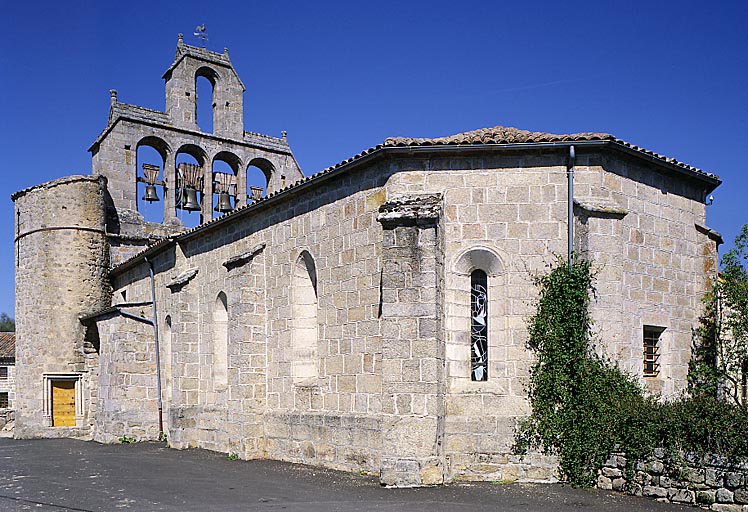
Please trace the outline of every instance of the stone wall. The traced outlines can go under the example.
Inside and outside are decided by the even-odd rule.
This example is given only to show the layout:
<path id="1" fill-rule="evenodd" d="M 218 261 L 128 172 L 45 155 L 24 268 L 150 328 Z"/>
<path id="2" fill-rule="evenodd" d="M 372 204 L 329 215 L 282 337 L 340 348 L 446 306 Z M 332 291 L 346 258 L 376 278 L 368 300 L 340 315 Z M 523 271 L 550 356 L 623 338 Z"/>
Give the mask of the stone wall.
<path id="1" fill-rule="evenodd" d="M 599 267 L 596 284 L 597 296 L 591 310 L 596 329 L 603 341 L 598 349 L 625 370 L 637 376 L 650 392 L 659 393 L 666 397 L 677 395 L 686 387 L 688 361 L 690 356 L 692 326 L 697 324 L 701 306 L 700 301 L 706 289 L 707 268 L 716 265 L 716 254 L 702 251 L 702 244 L 717 245 L 698 229 L 697 224 L 703 224 L 706 214 L 699 185 L 669 174 L 657 172 L 637 160 L 601 155 L 583 159 L 581 168 L 576 175 L 575 198 L 598 211 L 589 215 L 589 242 L 587 254 Z M 660 370 L 655 377 L 643 378 L 642 333 L 645 324 L 664 329 L 658 342 Z"/>
<path id="2" fill-rule="evenodd" d="M 126 436 L 144 440 L 158 440 L 158 414 L 156 404 L 156 396 L 155 345 L 152 327 L 146 323 L 125 318 L 112 313 L 107 320 L 100 320 L 98 324 L 100 336 L 105 341 L 101 346 L 99 354 L 100 361 L 98 385 L 97 406 L 93 436 L 98 442 L 115 442 L 121 437 Z M 150 316 L 150 306 L 123 309 L 137 316 Z M 107 425 L 106 429 L 99 428 L 101 425 Z"/>
<path id="3" fill-rule="evenodd" d="M 175 231 L 182 227 L 176 216 L 177 158 L 179 153 L 191 156 L 202 169 L 203 188 L 201 222 L 208 222 L 213 216 L 213 166 L 216 161 L 222 161 L 230 167 L 236 177 L 235 206 L 240 207 L 247 204 L 247 167 L 254 166 L 260 168 L 267 178 L 267 193 L 275 192 L 302 179 L 303 175 L 292 153 L 285 135 L 279 138 L 244 131 L 243 104 L 244 86 L 233 68 L 227 52 L 219 53 L 187 45 L 179 38 L 175 60 L 165 74 L 166 110 L 162 112 L 120 102 L 116 90 L 110 90 L 111 104 L 107 125 L 91 146 L 93 174 L 108 177 L 111 206 L 109 232 L 125 236 L 147 238 L 145 232 L 153 226 L 143 226 L 141 222 L 128 222 L 127 217 L 137 216 L 140 202 L 136 177 L 143 178 L 142 163 L 157 164 L 161 169 L 158 180 L 167 184 L 159 193 L 164 209 L 163 221 Z M 199 127 L 196 117 L 197 90 L 196 84 L 198 77 L 208 78 L 213 88 L 213 133 Z M 160 162 L 138 162 L 138 149 L 143 146 L 153 148 L 160 156 Z M 120 221 L 110 222 L 120 215 Z"/>
<path id="4" fill-rule="evenodd" d="M 533 454 L 523 458 L 512 455 L 514 426 L 528 411 L 525 389 L 532 359 L 526 348 L 526 324 L 536 292 L 529 277 L 566 250 L 566 170 L 563 156 L 538 151 L 521 155 L 487 155 L 464 158 L 403 158 L 369 166 L 258 205 L 232 220 L 166 244 L 153 255 L 162 349 L 165 419 L 170 442 L 175 447 L 195 446 L 252 457 L 268 457 L 353 470 L 381 470 L 382 482 L 394 485 L 416 485 L 452 479 L 555 481 L 556 459 Z M 611 179 L 600 153 L 579 155 L 578 244 L 599 265 L 598 300 L 592 305 L 603 339 L 613 338 L 599 350 L 620 354 L 622 367 L 641 368 L 641 324 L 667 321 L 666 364 L 682 364 L 679 348 L 691 343 L 685 322 L 698 314 L 696 302 L 686 296 L 700 290 L 698 271 L 712 255 L 688 252 L 703 238 L 694 225 L 703 221 L 703 207 L 691 205 L 693 192 L 640 174 L 632 187 L 630 174 L 645 172 L 638 167 L 615 168 Z M 100 411 L 117 406 L 123 413 L 101 413 L 97 419 L 97 439 L 112 440 L 124 435 L 154 439 L 155 364 L 150 327 L 122 328 L 132 319 L 103 319 L 103 343 L 115 344 L 102 350 Z M 293 369 L 300 354 L 294 312 L 294 276 L 303 253 L 309 255 L 317 302 L 315 362 L 300 380 Z M 469 274 L 478 267 L 489 274 L 489 380 L 484 382 L 470 380 Z M 142 261 L 115 272 L 115 302 L 150 302 L 148 268 Z M 111 376 L 131 375 L 124 352 L 141 354 L 136 396 L 118 389 Z M 215 325 L 217 300 L 223 293 L 226 303 L 228 329 Z M 682 389 L 683 379 L 663 367 L 662 380 L 669 389 Z M 653 293 L 655 276 L 667 284 L 672 299 Z M 670 218 L 655 238 L 654 217 Z M 645 315 L 658 308 L 664 313 L 652 319 Z M 647 289 L 641 298 L 628 289 Z M 668 255 L 650 260 L 649 251 Z M 624 305 L 630 315 L 613 314 Z"/>
<path id="5" fill-rule="evenodd" d="M 13 425 L 15 418 L 15 411 L 10 408 L 2 408 L 0 411 L 0 431 L 6 430 Z"/>
<path id="6" fill-rule="evenodd" d="M 15 405 L 16 393 L 15 394 L 16 380 L 16 368 L 15 364 L 7 364 L 0 362 L 0 366 L 7 368 L 8 375 L 6 379 L 0 379 L 0 393 L 8 393 L 8 408 L 13 409 Z"/>
<path id="7" fill-rule="evenodd" d="M 382 399 L 379 291 L 381 226 L 375 220 L 383 200 L 381 168 L 358 175 L 356 180 L 322 187 L 299 195 L 272 209 L 258 205 L 253 214 L 154 255 L 163 372 L 165 424 L 172 447 L 197 446 L 252 457 L 269 457 L 353 470 L 374 470 L 379 467 Z M 141 439 L 155 438 L 154 387 L 155 364 L 150 327 L 131 326 L 135 321 L 114 315 L 99 320 L 102 343 L 101 388 L 95 438 L 107 442 L 129 434 Z M 303 249 L 311 255 L 316 266 L 318 357 L 312 382 L 295 383 L 292 368 L 294 357 L 291 272 Z M 115 276 L 115 303 L 151 301 L 147 265 L 141 263 Z M 214 310 L 220 293 L 226 296 L 228 322 L 226 385 L 216 384 Z M 134 384 L 133 371 L 141 373 L 138 392 L 115 389 L 123 378 Z M 134 370 L 126 354 L 143 358 Z M 143 309 L 146 317 L 152 316 L 149 306 Z"/>
<path id="8" fill-rule="evenodd" d="M 634 494 L 672 503 L 695 504 L 720 512 L 748 512 L 748 464 L 730 462 L 719 456 L 708 454 L 703 457 L 693 453 L 681 453 L 676 457 L 671 457 L 662 449 L 656 449 L 653 456 L 648 461 L 637 463 L 635 481 L 632 486 L 627 485 L 624 470 L 627 462 L 625 456 L 620 454 L 611 456 L 605 463 L 598 476 L 597 485 L 600 489 L 627 490 Z"/>
<path id="9" fill-rule="evenodd" d="M 91 369 L 97 367 L 96 354 L 86 349 L 86 330 L 79 320 L 79 315 L 102 309 L 110 304 L 110 290 L 106 281 L 109 259 L 105 228 L 105 178 L 90 176 L 71 176 L 14 193 L 16 238 L 15 254 L 16 276 L 16 437 L 83 435 L 90 426 L 89 405 L 96 392 L 94 380 L 90 379 Z M 51 378 L 78 379 L 76 403 L 76 427 L 49 428 L 52 420 L 50 391 L 43 386 Z"/>
<path id="10" fill-rule="evenodd" d="M 526 320 L 533 311 L 532 301 L 537 293 L 530 277 L 566 251 L 566 161 L 558 154 L 525 151 L 521 156 L 478 156 L 471 158 L 403 161 L 401 169 L 387 183 L 388 193 L 443 193 L 444 296 L 446 359 L 446 414 L 445 452 L 449 475 L 472 479 L 517 479 L 553 481 L 555 463 L 550 459 L 528 465 L 512 455 L 515 421 L 529 412 L 525 390 L 533 355 L 526 349 Z M 715 244 L 697 228 L 706 214 L 696 186 L 668 177 L 634 160 L 611 159 L 600 153 L 579 151 L 575 170 L 576 250 L 593 260 L 597 275 L 595 299 L 591 306 L 599 352 L 616 361 L 625 370 L 637 375 L 652 391 L 673 395 L 686 387 L 687 354 L 691 344 L 691 328 L 697 321 L 705 285 L 704 269 L 714 265 L 716 254 L 705 249 Z M 489 380 L 484 382 L 470 380 L 470 272 L 477 267 L 487 272 L 489 298 Z M 644 324 L 666 327 L 660 343 L 661 365 L 658 377 L 643 378 L 642 333 Z"/>

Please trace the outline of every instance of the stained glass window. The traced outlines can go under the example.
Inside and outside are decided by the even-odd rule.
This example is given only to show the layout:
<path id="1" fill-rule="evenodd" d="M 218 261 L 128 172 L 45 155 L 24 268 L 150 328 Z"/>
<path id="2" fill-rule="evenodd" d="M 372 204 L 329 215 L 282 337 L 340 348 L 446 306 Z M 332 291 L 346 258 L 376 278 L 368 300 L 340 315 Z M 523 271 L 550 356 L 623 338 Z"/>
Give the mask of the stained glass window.
<path id="1" fill-rule="evenodd" d="M 471 347 L 471 380 L 476 381 L 486 381 L 488 377 L 488 306 L 487 283 L 487 274 L 481 270 L 474 270 L 471 274 L 471 333 L 470 337 Z"/>

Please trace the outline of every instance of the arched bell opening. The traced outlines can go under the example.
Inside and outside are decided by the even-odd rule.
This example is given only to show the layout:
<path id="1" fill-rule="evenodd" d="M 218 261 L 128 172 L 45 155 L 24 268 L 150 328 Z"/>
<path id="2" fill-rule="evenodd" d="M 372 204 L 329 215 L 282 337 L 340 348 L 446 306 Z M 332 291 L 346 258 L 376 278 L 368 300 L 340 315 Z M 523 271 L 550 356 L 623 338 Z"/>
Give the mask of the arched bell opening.
<path id="1" fill-rule="evenodd" d="M 268 187 L 271 178 L 275 172 L 275 168 L 271 162 L 263 158 L 255 158 L 249 162 L 246 173 L 246 185 L 247 201 L 251 202 L 257 201 L 267 196 Z"/>
<path id="2" fill-rule="evenodd" d="M 203 150 L 195 145 L 188 144 L 181 147 L 177 152 L 175 160 L 176 168 L 175 201 L 176 215 L 182 222 L 186 228 L 192 228 L 211 218 L 209 212 L 204 212 L 203 199 L 204 189 L 204 168 L 208 161 L 207 156 Z"/>
<path id="3" fill-rule="evenodd" d="M 196 93 L 195 106 L 195 117 L 199 130 L 205 133 L 214 133 L 214 129 L 216 124 L 216 83 L 218 79 L 218 75 L 213 69 L 206 67 L 202 67 L 196 71 L 195 82 L 195 89 Z"/>
<path id="4" fill-rule="evenodd" d="M 212 193 L 213 217 L 219 217 L 243 205 L 240 197 L 239 190 L 247 186 L 243 184 L 239 171 L 241 167 L 241 162 L 237 156 L 228 152 L 221 152 L 214 158 L 212 168 Z"/>
<path id="5" fill-rule="evenodd" d="M 136 161 L 136 177 L 135 182 L 137 198 L 137 209 L 147 222 L 162 223 L 164 220 L 164 208 L 163 204 L 165 193 L 164 165 L 167 160 L 169 151 L 168 145 L 162 140 L 155 137 L 145 137 L 137 144 Z"/>

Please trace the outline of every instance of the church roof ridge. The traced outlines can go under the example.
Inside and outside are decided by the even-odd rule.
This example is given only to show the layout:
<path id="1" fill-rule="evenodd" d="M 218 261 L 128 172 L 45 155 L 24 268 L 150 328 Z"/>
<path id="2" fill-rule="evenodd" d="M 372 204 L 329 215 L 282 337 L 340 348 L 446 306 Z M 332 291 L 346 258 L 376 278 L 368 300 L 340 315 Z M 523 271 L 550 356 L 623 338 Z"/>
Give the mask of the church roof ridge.
<path id="1" fill-rule="evenodd" d="M 599 132 L 584 132 L 568 134 L 557 134 L 524 130 L 512 127 L 495 126 L 487 128 L 483 128 L 447 136 L 431 138 L 397 137 L 388 137 L 381 146 L 386 147 L 421 146 L 451 146 L 485 144 L 515 144 L 602 141 L 609 141 L 654 158 L 711 178 L 719 178 L 715 175 L 675 159 L 635 145 L 618 138 L 612 134 Z"/>

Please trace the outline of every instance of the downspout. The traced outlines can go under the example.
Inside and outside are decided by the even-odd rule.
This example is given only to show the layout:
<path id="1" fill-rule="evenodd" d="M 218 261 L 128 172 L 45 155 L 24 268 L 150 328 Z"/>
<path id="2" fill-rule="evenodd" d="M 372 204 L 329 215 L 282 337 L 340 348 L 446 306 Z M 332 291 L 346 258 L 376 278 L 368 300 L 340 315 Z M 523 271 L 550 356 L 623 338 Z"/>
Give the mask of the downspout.
<path id="1" fill-rule="evenodd" d="M 163 408 L 162 397 L 161 376 L 160 353 L 158 328 L 156 299 L 155 288 L 155 280 L 153 266 L 152 262 L 145 256 L 144 261 L 148 265 L 150 277 L 152 297 L 153 321 L 155 347 L 156 363 L 157 391 L 158 425 L 159 433 L 159 440 L 163 440 Z"/>
<path id="2" fill-rule="evenodd" d="M 572 144 L 569 148 L 569 159 L 567 175 L 568 181 L 568 199 L 567 197 L 568 205 L 567 230 L 567 260 L 570 265 L 572 261 L 574 229 L 573 202 L 574 195 L 573 191 L 575 156 L 575 148 Z"/>

